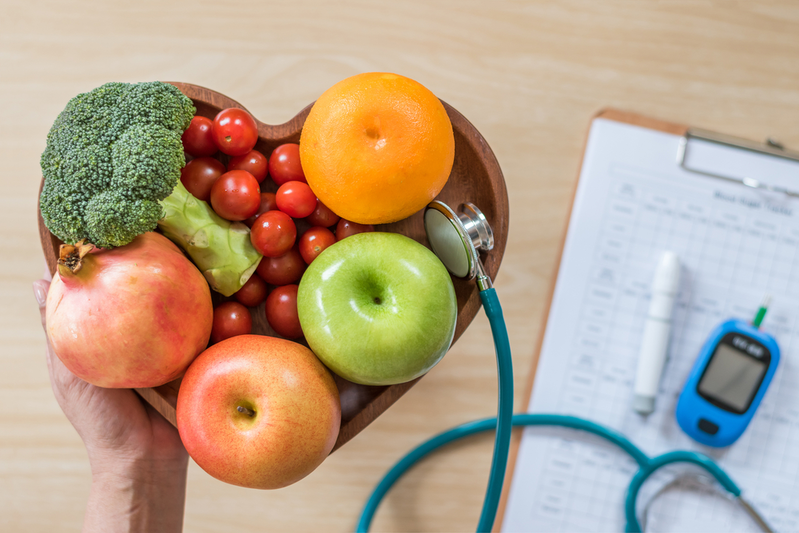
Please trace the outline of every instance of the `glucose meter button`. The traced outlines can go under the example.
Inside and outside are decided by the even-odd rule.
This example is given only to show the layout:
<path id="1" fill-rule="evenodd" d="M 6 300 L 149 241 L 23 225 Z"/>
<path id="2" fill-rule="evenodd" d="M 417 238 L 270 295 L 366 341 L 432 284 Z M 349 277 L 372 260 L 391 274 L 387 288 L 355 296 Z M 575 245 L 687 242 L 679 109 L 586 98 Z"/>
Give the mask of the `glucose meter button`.
<path id="1" fill-rule="evenodd" d="M 700 418 L 698 422 L 698 428 L 702 431 L 710 435 L 715 435 L 719 429 L 718 425 L 703 418 Z"/>

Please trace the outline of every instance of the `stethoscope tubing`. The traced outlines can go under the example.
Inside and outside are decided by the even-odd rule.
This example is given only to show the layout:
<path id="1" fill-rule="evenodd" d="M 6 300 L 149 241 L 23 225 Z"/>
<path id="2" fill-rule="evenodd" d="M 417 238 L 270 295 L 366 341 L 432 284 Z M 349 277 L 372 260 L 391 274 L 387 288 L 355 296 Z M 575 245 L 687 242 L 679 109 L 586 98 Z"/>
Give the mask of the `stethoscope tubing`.
<path id="1" fill-rule="evenodd" d="M 490 533 L 493 527 L 503 487 L 509 452 L 512 427 L 514 389 L 511 353 L 509 339 L 500 303 L 494 288 L 488 288 L 480 291 L 480 297 L 491 328 L 495 346 L 498 377 L 498 409 L 494 450 L 488 484 L 480 517 L 477 528 L 477 533 Z"/>
<path id="2" fill-rule="evenodd" d="M 636 514 L 636 503 L 638 494 L 644 482 L 657 470 L 669 464 L 678 463 L 688 463 L 696 465 L 708 472 L 726 490 L 738 499 L 741 495 L 741 490 L 727 474 L 709 457 L 701 453 L 686 451 L 673 451 L 651 458 L 645 455 L 645 462 L 639 462 L 639 469 L 630 482 L 625 501 L 625 513 L 627 524 L 625 531 L 638 533 L 642 530 Z"/>
<path id="3" fill-rule="evenodd" d="M 640 467 L 628 486 L 625 503 L 626 532 L 641 532 L 641 527 L 636 514 L 636 502 L 638 494 L 645 480 L 661 467 L 678 462 L 687 462 L 698 466 L 706 471 L 734 496 L 740 499 L 741 489 L 711 458 L 698 452 L 682 451 L 668 452 L 653 458 L 648 456 L 621 433 L 590 421 L 569 415 L 549 414 L 525 414 L 512 415 L 512 426 L 548 426 L 572 428 L 596 435 L 614 444 L 630 455 Z M 440 448 L 452 442 L 482 432 L 497 429 L 497 418 L 492 417 L 466 423 L 443 432 L 416 447 L 397 462 L 381 480 L 370 497 L 362 512 L 356 531 L 367 532 L 379 504 L 385 495 L 401 476 L 418 461 Z"/>

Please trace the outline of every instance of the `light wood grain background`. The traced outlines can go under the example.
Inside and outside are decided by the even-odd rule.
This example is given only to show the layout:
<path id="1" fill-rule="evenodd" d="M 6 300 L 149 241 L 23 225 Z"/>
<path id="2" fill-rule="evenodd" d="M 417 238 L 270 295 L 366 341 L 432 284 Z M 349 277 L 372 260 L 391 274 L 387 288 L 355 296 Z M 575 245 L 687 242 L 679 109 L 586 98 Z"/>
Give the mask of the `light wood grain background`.
<path id="1" fill-rule="evenodd" d="M 84 447 L 52 397 L 43 356 L 43 336 L 30 284 L 43 270 L 35 218 L 40 156 L 50 124 L 71 97 L 108 81 L 176 80 L 211 87 L 245 104 L 261 121 L 283 123 L 339 79 L 364 71 L 393 71 L 419 80 L 471 120 L 493 147 L 505 174 L 510 196 L 511 220 L 507 252 L 496 283 L 504 308 L 514 352 L 518 407 L 545 309 L 544 304 L 556 261 L 588 121 L 601 107 L 612 106 L 759 140 L 771 135 L 799 149 L 799 3 L 792 1 L 564 1 L 560 2 L 410 1 L 176 1 L 0 0 L 0 177 L 0 235 L 3 243 L 0 264 L 0 531 L 78 531 L 90 482 Z M 279 491 L 265 492 L 235 488 L 210 478 L 194 465 L 190 467 L 185 530 L 190 532 L 345 531 L 353 529 L 365 498 L 385 471 L 408 449 L 433 434 L 458 423 L 494 414 L 496 400 L 495 365 L 488 322 L 482 312 L 443 362 L 382 417 L 299 484 Z M 476 523 L 488 473 L 492 439 L 481 436 L 425 461 L 394 489 L 377 515 L 374 531 L 470 531 Z"/>

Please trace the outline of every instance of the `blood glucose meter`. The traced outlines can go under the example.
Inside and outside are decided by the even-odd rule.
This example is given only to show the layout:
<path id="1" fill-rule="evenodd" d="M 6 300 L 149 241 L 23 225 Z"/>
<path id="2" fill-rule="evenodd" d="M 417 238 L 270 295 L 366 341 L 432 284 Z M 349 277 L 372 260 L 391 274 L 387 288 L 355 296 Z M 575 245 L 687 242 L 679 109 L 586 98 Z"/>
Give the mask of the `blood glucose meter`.
<path id="1" fill-rule="evenodd" d="M 703 444 L 715 447 L 729 446 L 743 434 L 759 405 L 776 371 L 780 357 L 779 347 L 772 336 L 757 329 L 765 313 L 765 304 L 760 310 L 753 324 L 740 320 L 729 320 L 721 324 L 713 331 L 703 347 L 677 403 L 676 416 L 678 424 L 690 437 Z"/>

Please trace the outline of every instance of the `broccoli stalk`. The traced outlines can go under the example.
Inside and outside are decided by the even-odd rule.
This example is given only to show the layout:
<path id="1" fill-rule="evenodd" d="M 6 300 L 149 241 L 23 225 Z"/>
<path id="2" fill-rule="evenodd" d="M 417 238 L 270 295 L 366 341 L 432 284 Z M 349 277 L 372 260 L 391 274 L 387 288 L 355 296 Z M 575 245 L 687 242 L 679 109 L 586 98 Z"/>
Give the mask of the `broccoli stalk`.
<path id="1" fill-rule="evenodd" d="M 182 183 L 178 182 L 174 192 L 162 202 L 165 215 L 158 221 L 158 226 L 167 237 L 186 251 L 201 271 L 213 289 L 228 297 L 238 291 L 254 272 L 262 257 L 251 244 L 249 228 L 245 224 L 225 220 L 215 213 L 207 203 L 196 198 L 188 192 Z"/>
<path id="2" fill-rule="evenodd" d="M 254 271 L 260 257 L 250 243 L 248 228 L 241 224 L 232 224 L 220 218 L 203 202 L 192 198 L 179 181 L 185 159 L 181 137 L 196 112 L 191 100 L 170 84 L 160 82 L 134 83 L 109 83 L 71 99 L 51 127 L 41 160 L 44 182 L 40 200 L 40 211 L 48 230 L 67 244 L 74 244 L 84 239 L 101 249 L 126 245 L 138 235 L 155 229 L 159 222 L 165 233 L 188 252 L 214 289 L 227 296 L 237 291 Z"/>

